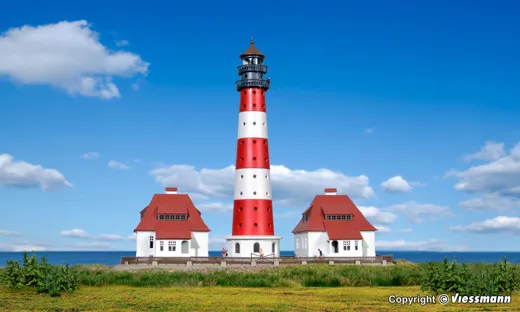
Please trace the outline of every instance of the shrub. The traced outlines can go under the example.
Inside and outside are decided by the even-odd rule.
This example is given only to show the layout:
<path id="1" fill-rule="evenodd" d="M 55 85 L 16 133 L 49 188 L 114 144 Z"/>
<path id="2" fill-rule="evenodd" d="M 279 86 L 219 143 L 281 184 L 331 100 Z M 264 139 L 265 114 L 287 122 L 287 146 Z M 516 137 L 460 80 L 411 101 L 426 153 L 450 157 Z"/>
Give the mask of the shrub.
<path id="1" fill-rule="evenodd" d="M 454 259 L 451 263 L 445 258 L 443 263 L 429 263 L 423 266 L 423 274 L 421 284 L 422 290 L 431 291 L 435 293 L 458 293 L 462 295 L 478 296 L 506 294 L 510 294 L 518 288 L 519 284 L 518 266 L 510 265 L 505 259 L 496 264 L 474 264 L 470 265 L 466 264 L 459 265 Z"/>
<path id="2" fill-rule="evenodd" d="M 3 276 L 2 280 L 8 287 L 17 289 L 21 288 L 34 287 L 38 293 L 47 293 L 51 296 L 58 296 L 64 291 L 72 292 L 78 289 L 79 285 L 79 278 L 78 273 L 75 269 L 68 266 L 50 265 L 43 256 L 39 263 L 34 253 L 30 258 L 25 251 L 23 257 L 23 263 L 21 266 L 18 261 L 8 261 L 7 265 L 2 274 Z"/>

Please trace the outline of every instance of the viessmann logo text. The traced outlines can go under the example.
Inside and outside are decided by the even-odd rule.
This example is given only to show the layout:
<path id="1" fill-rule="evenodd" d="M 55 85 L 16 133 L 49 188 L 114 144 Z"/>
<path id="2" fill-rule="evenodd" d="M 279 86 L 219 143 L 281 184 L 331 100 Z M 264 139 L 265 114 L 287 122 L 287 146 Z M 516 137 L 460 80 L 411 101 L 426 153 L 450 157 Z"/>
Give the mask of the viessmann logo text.
<path id="1" fill-rule="evenodd" d="M 507 304 L 511 303 L 511 296 L 461 296 L 458 294 L 456 294 L 451 296 L 451 303 L 486 303 Z M 442 305 L 441 299 L 440 301 L 442 295 L 440 295 L 439 297 L 439 301 Z M 447 297 L 447 295 L 443 295 L 445 296 Z"/>

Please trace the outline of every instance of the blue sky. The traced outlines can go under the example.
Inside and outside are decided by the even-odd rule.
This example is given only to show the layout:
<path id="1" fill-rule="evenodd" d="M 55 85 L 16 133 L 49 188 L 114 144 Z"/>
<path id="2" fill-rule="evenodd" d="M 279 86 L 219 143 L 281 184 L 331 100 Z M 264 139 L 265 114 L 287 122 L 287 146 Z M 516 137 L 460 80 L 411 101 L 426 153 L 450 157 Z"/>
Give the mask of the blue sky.
<path id="1" fill-rule="evenodd" d="M 267 99 L 276 233 L 284 237 L 281 249 L 292 249 L 293 240 L 291 231 L 314 196 L 330 186 L 351 197 L 380 230 L 376 237 L 378 249 L 445 250 L 519 250 L 515 234 L 520 233 L 520 140 L 519 75 L 519 4 L 514 2 L 456 1 L 341 1 L 307 5 L 266 1 L 259 3 L 227 2 L 169 3 L 134 6 L 122 1 L 93 1 L 83 4 L 62 1 L 5 3 L 0 18 L 0 250 L 134 250 L 131 234 L 139 219 L 139 211 L 165 186 L 175 186 L 191 195 L 211 229 L 211 249 L 222 248 L 224 235 L 230 234 L 233 172 L 236 143 L 239 96 L 234 87 L 239 54 L 247 48 L 252 35 L 264 55 L 273 81 Z"/>

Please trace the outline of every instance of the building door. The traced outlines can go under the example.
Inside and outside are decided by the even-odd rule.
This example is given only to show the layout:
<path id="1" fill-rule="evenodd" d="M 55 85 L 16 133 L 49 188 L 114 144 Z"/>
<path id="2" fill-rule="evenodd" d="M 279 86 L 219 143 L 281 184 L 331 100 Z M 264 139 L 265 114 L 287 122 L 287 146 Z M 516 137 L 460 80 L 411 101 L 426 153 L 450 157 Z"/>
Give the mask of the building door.
<path id="1" fill-rule="evenodd" d="M 181 253 L 184 254 L 188 254 L 189 252 L 189 242 L 187 241 L 182 241 L 181 246 Z"/>
<path id="2" fill-rule="evenodd" d="M 332 243 L 333 253 L 338 253 L 339 251 L 339 246 L 338 241 L 333 241 Z"/>
<path id="3" fill-rule="evenodd" d="M 260 247 L 259 243 L 255 243 L 254 246 L 254 251 L 252 251 L 256 253 L 260 252 Z"/>

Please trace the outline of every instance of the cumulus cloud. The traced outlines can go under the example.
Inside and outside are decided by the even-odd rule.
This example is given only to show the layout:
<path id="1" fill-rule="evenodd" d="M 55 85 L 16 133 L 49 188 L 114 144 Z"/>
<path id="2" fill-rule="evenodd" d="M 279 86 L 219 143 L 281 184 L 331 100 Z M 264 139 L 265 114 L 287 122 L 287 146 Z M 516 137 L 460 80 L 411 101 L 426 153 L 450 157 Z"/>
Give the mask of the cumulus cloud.
<path id="1" fill-rule="evenodd" d="M 358 206 L 359 209 L 366 218 L 371 222 L 376 224 L 387 225 L 391 224 L 397 219 L 397 215 L 391 212 L 383 212 L 379 209 L 375 207 L 371 206 Z"/>
<path id="2" fill-rule="evenodd" d="M 17 232 L 4 229 L 0 229 L 0 236 L 18 236 L 21 234 Z"/>
<path id="3" fill-rule="evenodd" d="M 130 52 L 120 51 L 111 51 L 99 41 L 99 34 L 92 30 L 90 24 L 84 20 L 70 22 L 64 21 L 53 24 L 41 25 L 36 27 L 27 25 L 19 28 L 12 28 L 0 35 L 0 76 L 6 76 L 21 84 L 37 84 L 50 85 L 65 90 L 70 94 L 77 94 L 90 97 L 97 97 L 105 99 L 120 97 L 120 91 L 113 81 L 114 76 L 126 78 L 136 75 L 147 75 L 149 63 L 143 61 L 139 55 Z"/>
<path id="4" fill-rule="evenodd" d="M 224 235 L 212 235 L 210 232 L 209 241 L 208 239 L 209 250 L 220 250 L 221 248 L 225 248 L 226 244 L 226 240 Z"/>
<path id="5" fill-rule="evenodd" d="M 198 204 L 195 206 L 202 212 L 209 212 L 224 213 L 231 212 L 233 209 L 233 204 L 227 204 L 220 202 L 212 202 L 208 203 L 204 203 Z"/>
<path id="6" fill-rule="evenodd" d="M 116 44 L 116 46 L 121 47 L 127 46 L 129 45 L 129 41 L 127 40 L 120 40 L 115 42 Z"/>
<path id="7" fill-rule="evenodd" d="M 128 236 L 130 237 L 126 238 L 122 236 L 114 234 L 108 234 L 92 235 L 86 232 L 85 230 L 81 229 L 73 229 L 71 230 L 64 230 L 60 232 L 60 235 L 66 237 L 82 239 L 97 240 L 119 241 L 127 239 L 134 239 L 133 236 Z"/>
<path id="8" fill-rule="evenodd" d="M 306 206 L 316 194 L 322 194 L 325 188 L 334 187 L 352 197 L 370 198 L 375 194 L 370 186 L 368 177 L 362 175 L 353 177 L 347 176 L 340 172 L 335 172 L 328 169 L 319 169 L 314 171 L 292 170 L 284 166 L 275 165 L 271 167 L 271 181 L 273 189 L 273 198 L 279 205 L 294 206 Z M 156 181 L 164 186 L 176 185 L 184 192 L 190 193 L 195 198 L 204 199 L 217 197 L 222 198 L 233 198 L 234 166 L 230 166 L 220 169 L 204 169 L 197 170 L 194 166 L 186 165 L 172 165 L 151 170 L 150 174 L 155 177 Z"/>
<path id="9" fill-rule="evenodd" d="M 124 163 L 112 160 L 111 159 L 108 163 L 108 165 L 109 167 L 114 169 L 125 170 L 130 169 L 128 168 L 130 167 L 125 164 Z"/>
<path id="10" fill-rule="evenodd" d="M 412 232 L 412 228 L 402 228 L 404 229 L 399 229 L 398 232 L 403 233 L 408 233 Z"/>
<path id="11" fill-rule="evenodd" d="M 485 143 L 484 147 L 482 147 L 480 151 L 473 154 L 464 155 L 463 159 L 466 161 L 476 160 L 480 160 L 489 161 L 496 160 L 505 155 L 504 143 L 500 143 L 489 141 Z"/>
<path id="12" fill-rule="evenodd" d="M 486 220 L 482 222 L 475 222 L 471 224 L 467 225 L 462 225 L 450 227 L 452 231 L 460 232 L 467 231 L 465 232 L 484 233 L 508 233 L 517 235 L 520 234 L 520 218 L 516 217 L 498 216 L 494 218 Z"/>
<path id="13" fill-rule="evenodd" d="M 381 184 L 381 187 L 382 191 L 392 193 L 402 193 L 411 191 L 412 187 L 402 176 L 394 176 Z"/>
<path id="14" fill-rule="evenodd" d="M 423 221 L 422 217 L 426 216 L 430 216 L 430 219 L 435 219 L 436 216 L 441 215 L 450 216 L 454 215 L 450 212 L 449 207 L 431 204 L 424 204 L 418 203 L 414 201 L 410 201 L 405 203 L 393 205 L 387 208 L 390 211 L 398 212 L 406 215 L 411 222 L 419 222 Z"/>
<path id="15" fill-rule="evenodd" d="M 516 208 L 520 208 L 520 199 L 515 197 L 505 196 L 495 193 L 491 194 L 487 194 L 483 196 L 474 198 L 464 201 L 460 202 L 458 205 L 462 208 L 469 210 L 482 210 L 486 209 L 500 211 L 507 210 L 511 210 Z"/>
<path id="16" fill-rule="evenodd" d="M 380 225 L 374 225 L 374 226 L 378 231 L 378 233 L 385 233 L 392 232 L 392 231 L 388 226 Z"/>
<path id="17" fill-rule="evenodd" d="M 100 154 L 96 152 L 89 152 L 82 154 L 80 157 L 84 159 L 95 159 L 99 158 Z"/>
<path id="18" fill-rule="evenodd" d="M 459 180 L 455 185 L 455 189 L 461 191 L 469 193 L 485 193 L 487 194 L 496 193 L 504 195 L 520 196 L 520 142 L 510 150 L 508 155 L 484 164 L 471 167 L 463 171 L 452 170 L 445 175 L 448 177 L 453 177 Z"/>
<path id="19" fill-rule="evenodd" d="M 21 161 L 15 161 L 13 156 L 6 154 L 0 154 L 0 186 L 26 188 L 40 188 L 45 191 L 54 191 L 63 188 L 72 186 L 58 170 L 54 169 L 48 169 L 44 168 L 40 165 L 35 165 Z"/>
<path id="20" fill-rule="evenodd" d="M 451 245 L 447 244 L 441 240 L 435 239 L 423 241 L 410 241 L 402 240 L 388 241 L 384 241 L 376 240 L 376 248 L 380 250 L 401 250 L 424 251 L 463 251 L 468 250 L 468 247 L 463 245 Z"/>

